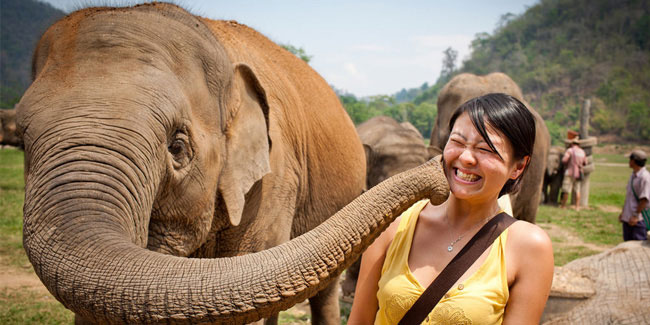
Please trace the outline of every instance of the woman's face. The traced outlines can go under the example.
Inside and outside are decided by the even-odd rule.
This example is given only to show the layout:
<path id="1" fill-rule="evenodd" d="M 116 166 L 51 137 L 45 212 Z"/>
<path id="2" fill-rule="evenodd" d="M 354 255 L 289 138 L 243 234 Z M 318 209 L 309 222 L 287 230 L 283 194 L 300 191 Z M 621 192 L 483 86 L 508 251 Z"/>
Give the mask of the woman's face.
<path id="1" fill-rule="evenodd" d="M 491 141 L 503 159 L 491 149 L 472 123 L 467 113 L 463 113 L 457 119 L 451 131 L 450 136 L 443 152 L 446 177 L 452 193 L 459 199 L 483 201 L 496 199 L 507 180 L 517 178 L 523 171 L 527 158 L 517 161 L 513 159 L 513 150 L 509 141 L 486 123 L 486 130 Z"/>

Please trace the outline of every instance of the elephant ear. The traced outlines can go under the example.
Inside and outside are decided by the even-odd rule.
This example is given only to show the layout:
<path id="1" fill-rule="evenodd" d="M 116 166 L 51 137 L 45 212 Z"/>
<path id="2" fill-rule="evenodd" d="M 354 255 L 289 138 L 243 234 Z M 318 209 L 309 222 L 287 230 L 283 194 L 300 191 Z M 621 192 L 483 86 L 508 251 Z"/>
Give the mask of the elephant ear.
<path id="1" fill-rule="evenodd" d="M 373 151 L 370 145 L 364 143 L 363 145 L 366 159 L 366 170 L 369 171 L 372 164 L 373 155 Z"/>
<path id="2" fill-rule="evenodd" d="M 226 129 L 226 148 L 227 154 L 218 187 L 226 206 L 230 221 L 233 226 L 239 225 L 245 205 L 245 195 L 257 181 L 261 180 L 263 176 L 271 172 L 269 157 L 271 144 L 268 134 L 268 106 L 265 92 L 251 68 L 243 64 L 236 64 L 234 71 L 234 77 L 231 89 L 231 93 L 226 108 L 230 117 Z"/>

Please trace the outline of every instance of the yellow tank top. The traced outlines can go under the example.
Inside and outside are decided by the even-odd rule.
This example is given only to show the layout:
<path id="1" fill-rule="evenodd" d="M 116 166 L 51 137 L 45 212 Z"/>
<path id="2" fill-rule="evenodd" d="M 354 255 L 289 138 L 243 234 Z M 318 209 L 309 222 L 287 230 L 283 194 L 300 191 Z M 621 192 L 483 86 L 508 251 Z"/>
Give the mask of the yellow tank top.
<path id="1" fill-rule="evenodd" d="M 505 259 L 505 245 L 508 232 L 507 228 L 495 241 L 491 247 L 488 257 L 476 272 L 456 287 L 452 287 L 431 312 L 423 324 L 502 324 L 504 309 L 509 296 Z M 411 272 L 408 265 L 408 260 L 414 232 L 418 216 L 429 200 L 423 200 L 415 204 L 402 214 L 402 218 L 395 236 L 387 251 L 386 257 L 383 265 L 377 295 L 379 307 L 374 324 L 397 324 L 403 316 L 425 290 Z"/>

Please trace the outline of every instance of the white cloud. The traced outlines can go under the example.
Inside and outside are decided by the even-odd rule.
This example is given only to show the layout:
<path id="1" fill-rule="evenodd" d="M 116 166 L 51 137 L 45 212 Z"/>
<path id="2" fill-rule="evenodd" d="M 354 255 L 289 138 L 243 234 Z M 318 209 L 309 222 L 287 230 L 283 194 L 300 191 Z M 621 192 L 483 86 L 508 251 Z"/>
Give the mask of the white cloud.
<path id="1" fill-rule="evenodd" d="M 344 71 L 351 77 L 358 79 L 363 77 L 359 72 L 355 64 L 348 62 L 344 64 Z"/>

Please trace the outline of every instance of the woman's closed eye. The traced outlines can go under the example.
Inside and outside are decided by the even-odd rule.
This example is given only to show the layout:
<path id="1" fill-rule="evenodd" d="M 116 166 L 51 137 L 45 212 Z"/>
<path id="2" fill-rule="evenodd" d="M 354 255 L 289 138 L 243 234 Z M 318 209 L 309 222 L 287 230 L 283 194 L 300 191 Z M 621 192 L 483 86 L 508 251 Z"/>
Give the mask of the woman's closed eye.
<path id="1" fill-rule="evenodd" d="M 491 148 L 487 147 L 478 147 L 478 151 L 479 150 L 486 153 L 495 153 Z"/>
<path id="2" fill-rule="evenodd" d="M 456 145 L 463 146 L 465 145 L 465 143 L 460 141 L 461 140 L 455 139 L 451 139 L 450 141 L 454 144 Z"/>

